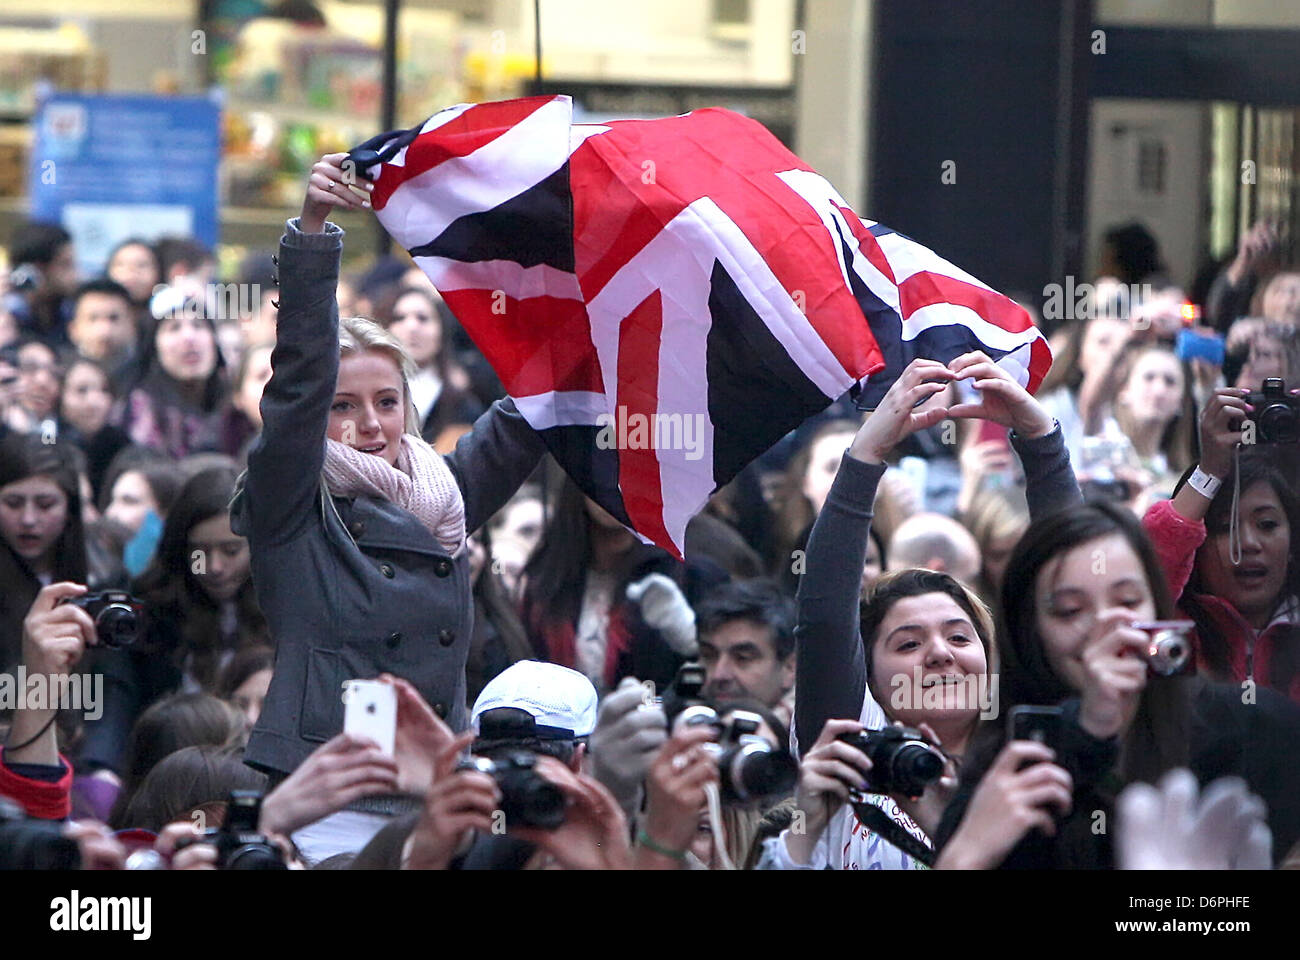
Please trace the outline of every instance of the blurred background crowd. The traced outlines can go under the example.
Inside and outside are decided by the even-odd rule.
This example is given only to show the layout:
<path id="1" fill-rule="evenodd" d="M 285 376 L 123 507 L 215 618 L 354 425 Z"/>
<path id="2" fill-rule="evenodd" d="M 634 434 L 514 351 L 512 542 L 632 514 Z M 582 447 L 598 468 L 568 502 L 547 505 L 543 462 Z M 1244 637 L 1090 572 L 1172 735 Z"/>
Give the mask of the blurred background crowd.
<path id="1" fill-rule="evenodd" d="M 75 762 L 74 812 L 119 826 L 163 827 L 194 799 L 137 792 L 163 759 L 184 748 L 229 749 L 256 720 L 273 671 L 274 649 L 251 585 L 248 544 L 230 528 L 229 501 L 262 425 L 259 405 L 276 341 L 278 294 L 272 247 L 313 158 L 459 100 L 495 99 L 534 90 L 533 11 L 525 2 L 236 2 L 100 4 L 70 0 L 56 17 L 41 3 L 11 3 L 0 15 L 0 101 L 13 119 L 0 130 L 0 219 L 7 237 L 0 276 L 0 668 L 21 661 L 22 622 L 44 584 L 64 580 L 129 591 L 143 601 L 148 632 L 127 658 L 105 659 L 106 712 L 93 722 L 60 715 L 61 750 Z M 1056 187 L 1007 203 L 1007 217 L 1060 200 L 1059 218 L 1006 243 L 1038 246 L 1039 259 L 1006 270 L 970 234 L 1017 232 L 966 198 L 988 191 L 977 163 L 958 158 L 954 183 L 941 181 L 945 147 L 920 161 L 883 137 L 899 123 L 882 75 L 915 24 L 900 4 L 780 0 L 624 5 L 542 2 L 546 92 L 574 92 L 585 117 L 670 114 L 709 101 L 762 119 L 864 212 L 890 222 L 1024 304 L 1050 337 L 1056 361 L 1037 398 L 1058 423 L 1085 498 L 1112 501 L 1139 518 L 1166 499 L 1201 455 L 1200 415 L 1221 387 L 1300 386 L 1300 259 L 1297 248 L 1295 107 L 1208 96 L 1194 103 L 1111 89 L 1074 118 L 1084 137 Z M 684 617 L 695 624 L 709 696 L 758 712 L 777 743 L 788 742 L 795 684 L 793 608 L 810 532 L 864 415 L 845 399 L 808 421 L 744 470 L 688 527 L 685 565 L 640 541 L 586 498 L 548 459 L 471 543 L 475 628 L 468 661 L 468 704 L 517 660 L 551 660 L 584 674 L 602 697 L 629 676 L 667 686 L 682 658 L 636 655 L 668 646 Z M 41 156 L 33 153 L 34 113 L 53 91 L 188 94 L 222 90 L 217 243 L 143 220 L 34 217 Z M 879 488 L 862 590 L 885 572 L 920 566 L 952 574 L 998 610 L 1007 560 L 1030 521 L 1023 466 L 1001 425 L 945 422 L 913 434 L 894 452 Z M 401 341 L 418 369 L 410 384 L 424 439 L 445 453 L 504 392 L 493 372 L 424 275 L 404 255 L 364 241 L 351 244 L 337 293 L 339 315 L 372 317 Z M 1116 44 L 1142 30 L 1255 31 L 1295 37 L 1300 16 L 1261 2 L 1040 4 L 1073 23 L 1088 57 L 1096 26 Z M 633 600 L 628 588 L 658 573 L 677 589 Z M 904 161 L 925 168 L 926 194 L 899 172 Z M 901 183 L 880 210 L 860 201 Z M 339 221 L 365 239 L 363 221 L 345 213 Z M 1070 107 L 1039 105 L 1031 123 Z M 943 116 L 911 117 L 940 133 Z M 578 18 L 591 20 L 584 32 L 557 28 Z M 206 53 L 189 54 L 200 31 Z"/>

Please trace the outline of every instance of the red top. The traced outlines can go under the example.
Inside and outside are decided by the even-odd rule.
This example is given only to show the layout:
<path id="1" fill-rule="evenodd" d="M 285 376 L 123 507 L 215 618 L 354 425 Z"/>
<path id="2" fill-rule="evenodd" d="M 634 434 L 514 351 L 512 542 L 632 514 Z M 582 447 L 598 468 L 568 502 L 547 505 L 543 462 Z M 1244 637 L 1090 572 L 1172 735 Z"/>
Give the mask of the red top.
<path id="1" fill-rule="evenodd" d="M 1196 593 L 1195 598 L 1228 643 L 1230 668 L 1234 679 L 1239 682 L 1250 679 L 1271 687 L 1271 663 L 1282 633 L 1299 619 L 1294 601 L 1283 606 L 1268 625 L 1257 632 L 1229 602 L 1214 595 Z M 1171 501 L 1163 500 L 1152 504 L 1141 521 L 1158 555 L 1172 598 L 1180 599 L 1191 576 L 1197 551 L 1207 537 L 1205 523 L 1186 519 L 1174 509 Z M 1293 679 L 1285 692 L 1293 702 L 1300 703 L 1300 674 Z M 1198 636 L 1193 636 L 1199 668 L 1204 665 Z"/>
<path id="2" fill-rule="evenodd" d="M 0 750 L 0 794 L 11 798 L 23 806 L 29 816 L 37 819 L 62 820 L 69 816 L 71 811 L 71 788 L 73 777 L 72 767 L 65 757 L 59 755 L 64 774 L 56 781 L 37 780 L 22 776 L 11 769 Z"/>

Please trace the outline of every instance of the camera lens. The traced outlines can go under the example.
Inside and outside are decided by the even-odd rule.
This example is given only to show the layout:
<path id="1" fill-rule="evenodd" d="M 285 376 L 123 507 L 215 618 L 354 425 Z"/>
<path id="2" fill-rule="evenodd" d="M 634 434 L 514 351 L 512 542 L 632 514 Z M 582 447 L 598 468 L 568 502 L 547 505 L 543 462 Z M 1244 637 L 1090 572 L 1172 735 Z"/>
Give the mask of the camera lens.
<path id="1" fill-rule="evenodd" d="M 231 870 L 286 870 L 287 866 L 279 849 L 266 842 L 255 842 L 241 845 L 232 850 L 224 865 L 224 869 Z"/>
<path id="2" fill-rule="evenodd" d="M 525 825 L 546 829 L 555 829 L 564 823 L 566 809 L 566 800 L 562 791 L 556 786 L 538 776 L 532 776 L 520 789 L 517 803 L 519 820 Z M 511 816 L 507 811 L 507 822 Z"/>
<path id="3" fill-rule="evenodd" d="M 1300 423 L 1291 407 L 1283 403 L 1274 403 L 1262 412 L 1258 420 L 1260 433 L 1263 439 L 1275 442 L 1290 443 L 1300 440 Z"/>
<path id="4" fill-rule="evenodd" d="M 900 747 L 895 755 L 893 767 L 893 782 L 901 792 L 911 795 L 919 795 L 927 785 L 940 777 L 943 770 L 943 759 L 935 752 L 923 744 L 909 743 Z"/>
<path id="5" fill-rule="evenodd" d="M 742 744 L 731 753 L 720 758 L 721 770 L 731 790 L 727 791 L 742 802 L 785 793 L 793 789 L 798 780 L 798 765 L 792 756 L 784 750 L 772 750 L 768 744 L 757 739 Z"/>
<path id="6" fill-rule="evenodd" d="M 128 646 L 134 643 L 138 632 L 138 619 L 134 610 L 128 605 L 117 603 L 111 603 L 102 610 L 96 620 L 97 637 L 104 646 L 112 648 Z"/>

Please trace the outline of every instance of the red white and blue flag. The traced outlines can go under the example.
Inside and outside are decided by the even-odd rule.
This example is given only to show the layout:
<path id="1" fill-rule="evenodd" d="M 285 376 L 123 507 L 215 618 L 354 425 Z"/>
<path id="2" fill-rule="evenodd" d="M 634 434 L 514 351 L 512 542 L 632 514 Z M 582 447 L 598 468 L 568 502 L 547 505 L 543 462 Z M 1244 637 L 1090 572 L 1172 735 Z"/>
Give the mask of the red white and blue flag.
<path id="1" fill-rule="evenodd" d="M 1046 342 L 1024 309 L 910 239 L 855 214 L 835 190 L 758 123 L 725 109 L 702 109 L 674 118 L 574 124 L 570 98 L 557 96 L 450 107 L 405 133 L 382 135 L 352 153 L 375 186 L 372 202 L 380 222 L 425 272 L 486 357 L 528 422 L 583 491 L 641 537 L 681 557 L 686 525 L 716 490 L 792 429 L 857 385 L 870 408 L 915 356 L 946 361 L 982 348 L 1032 392 L 1052 363 Z"/>

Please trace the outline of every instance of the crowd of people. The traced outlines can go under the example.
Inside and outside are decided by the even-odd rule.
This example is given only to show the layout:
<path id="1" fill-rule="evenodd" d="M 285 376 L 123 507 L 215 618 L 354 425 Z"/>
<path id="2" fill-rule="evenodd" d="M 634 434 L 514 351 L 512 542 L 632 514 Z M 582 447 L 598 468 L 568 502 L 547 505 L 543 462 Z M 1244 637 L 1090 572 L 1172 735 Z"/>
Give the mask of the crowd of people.
<path id="1" fill-rule="evenodd" d="M 983 353 L 912 361 L 869 415 L 843 400 L 801 426 L 720 490 L 687 530 L 685 563 L 641 541 L 563 475 L 422 272 L 393 257 L 356 276 L 341 275 L 343 232 L 327 216 L 370 206 L 335 154 L 314 165 L 301 216 L 287 222 L 278 252 L 249 256 L 235 313 L 214 308 L 215 258 L 193 239 L 125 240 L 93 279 L 77 278 L 71 236 L 54 224 L 25 223 L 12 238 L 0 329 L 0 669 L 7 676 L 81 686 L 80 710 L 52 700 L 0 702 L 0 863 L 100 867 L 230 868 L 249 849 L 257 863 L 321 869 L 857 869 L 1178 866 L 1183 854 L 1122 823 L 1137 789 L 1175 791 L 1204 866 L 1277 866 L 1300 861 L 1300 774 L 1287 757 L 1300 731 L 1299 459 L 1300 275 L 1278 262 L 1273 227 L 1254 227 L 1234 258 L 1187 292 L 1167 280 L 1154 239 L 1136 224 L 1108 233 L 1096 310 L 1051 329 L 1056 364 L 1035 398 Z M 344 687 L 378 679 L 394 703 L 391 749 L 345 725 Z M 1186 643 L 1186 664 L 1157 668 L 1154 630 Z M 1222 359 L 1183 350 L 1182 331 L 1223 343 Z M 1108 290 L 1146 289 L 1126 310 L 1107 309 Z M 1199 820 L 1188 769 L 1220 815 Z"/>

